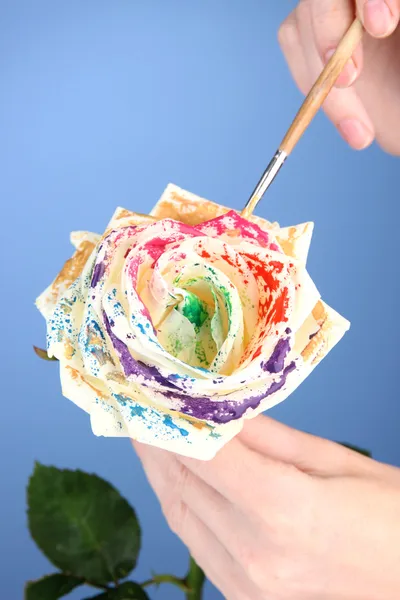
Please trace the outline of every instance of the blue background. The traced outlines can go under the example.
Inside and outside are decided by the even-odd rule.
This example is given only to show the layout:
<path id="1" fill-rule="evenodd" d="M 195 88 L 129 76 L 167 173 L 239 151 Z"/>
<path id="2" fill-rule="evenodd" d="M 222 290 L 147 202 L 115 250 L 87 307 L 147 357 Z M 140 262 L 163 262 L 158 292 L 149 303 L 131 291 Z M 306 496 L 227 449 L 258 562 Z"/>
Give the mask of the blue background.
<path id="1" fill-rule="evenodd" d="M 146 213 L 170 181 L 206 197 L 240 209 L 287 128 L 301 100 L 280 53 L 276 37 L 277 28 L 295 2 L 257 0 L 103 0 L 33 1 L 12 0 L 0 3 L 0 132 L 1 262 L 2 366 L 0 442 L 1 480 L 1 596 L 10 600 L 21 598 L 23 582 L 52 570 L 31 541 L 26 528 L 24 488 L 35 461 L 96 472 L 116 485 L 136 507 L 143 524 L 144 544 L 137 579 L 146 579 L 151 570 L 184 574 L 187 552 L 168 529 L 127 440 L 97 439 L 91 433 L 88 417 L 61 396 L 56 365 L 38 360 L 32 352 L 32 344 L 45 345 L 45 324 L 32 303 L 71 254 L 68 238 L 70 230 L 85 229 L 102 232 L 117 204 Z M 397 377 L 399 326 L 397 317 L 399 290 L 398 264 L 399 162 L 374 147 L 360 154 L 349 150 L 323 115 L 318 116 L 262 204 L 259 214 L 287 225 L 314 219 L 316 226 L 308 267 L 325 300 L 352 321 L 352 328 L 343 341 L 290 399 L 270 413 L 289 424 L 337 440 L 344 440 L 371 448 L 378 459 L 400 465 L 399 427 L 400 407 L 395 382 Z M 170 600 L 183 596 L 165 586 L 154 597 Z M 209 586 L 208 600 L 222 597 Z M 82 598 L 81 590 L 70 597 Z"/>

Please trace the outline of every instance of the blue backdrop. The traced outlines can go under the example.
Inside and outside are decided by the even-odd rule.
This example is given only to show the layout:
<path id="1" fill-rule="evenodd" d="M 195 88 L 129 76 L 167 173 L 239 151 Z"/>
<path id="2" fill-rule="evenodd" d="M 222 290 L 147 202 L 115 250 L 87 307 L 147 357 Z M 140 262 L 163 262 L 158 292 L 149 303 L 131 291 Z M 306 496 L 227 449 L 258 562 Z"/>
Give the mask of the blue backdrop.
<path id="1" fill-rule="evenodd" d="M 158 506 L 127 441 L 94 438 L 87 416 L 61 395 L 56 365 L 42 362 L 32 353 L 32 344 L 44 345 L 46 325 L 32 303 L 70 254 L 69 231 L 81 228 L 102 232 L 117 204 L 146 213 L 170 181 L 201 195 L 240 209 L 298 108 L 301 98 L 289 75 L 277 43 L 277 27 L 295 3 L 258 0 L 69 0 L 64 2 L 51 0 L 3 0 L 0 5 L 0 181 L 2 229 L 1 239 L 1 404 L 1 596 L 10 600 L 21 599 L 23 582 L 52 570 L 30 540 L 26 527 L 24 489 L 35 459 L 47 464 L 94 471 L 114 483 L 137 508 L 144 529 L 144 548 L 137 577 L 145 580 L 152 569 L 182 574 L 186 567 L 186 551 L 165 525 Z M 358 154 L 348 149 L 322 114 L 311 127 L 262 204 L 260 215 L 287 225 L 312 219 L 317 223 L 308 267 L 325 300 L 353 322 L 344 340 L 291 398 L 270 413 L 288 424 L 331 438 L 370 447 L 377 458 L 400 465 L 399 425 L 400 404 L 395 382 L 398 357 L 399 322 L 393 318 L 398 307 L 399 281 L 398 271 L 399 163 L 375 147 Z M 181 594 L 165 587 L 153 596 L 167 600 L 181 598 Z M 207 599 L 221 598 L 210 586 Z M 70 596 L 79 600 L 81 591 Z"/>

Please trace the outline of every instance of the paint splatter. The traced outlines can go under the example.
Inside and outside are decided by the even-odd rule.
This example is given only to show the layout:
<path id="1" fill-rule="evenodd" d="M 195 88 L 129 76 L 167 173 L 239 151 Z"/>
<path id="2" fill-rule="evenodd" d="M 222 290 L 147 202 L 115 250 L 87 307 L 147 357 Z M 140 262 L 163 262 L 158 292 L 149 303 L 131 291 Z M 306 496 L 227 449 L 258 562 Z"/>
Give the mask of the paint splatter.
<path id="1" fill-rule="evenodd" d="M 91 414 L 93 430 L 108 435 L 128 435 L 165 447 L 172 442 L 189 446 L 194 440 L 221 445 L 235 430 L 235 423 L 284 397 L 302 368 L 302 355 L 294 352 L 295 336 L 292 324 L 298 299 L 310 285 L 302 265 L 285 255 L 272 230 L 267 231 L 231 211 L 194 226 L 168 218 L 159 220 L 122 211 L 103 236 L 85 238 L 85 263 L 79 253 L 79 269 L 70 261 L 67 272 L 77 274 L 75 280 L 67 279 L 64 288 L 60 277 L 51 293 L 53 308 L 46 313 L 48 328 L 48 351 L 60 360 L 64 393 Z M 315 342 L 319 329 L 328 327 L 325 317 L 318 315 L 311 324 L 305 339 Z M 304 315 L 310 315 L 318 298 L 311 295 L 314 303 Z"/>

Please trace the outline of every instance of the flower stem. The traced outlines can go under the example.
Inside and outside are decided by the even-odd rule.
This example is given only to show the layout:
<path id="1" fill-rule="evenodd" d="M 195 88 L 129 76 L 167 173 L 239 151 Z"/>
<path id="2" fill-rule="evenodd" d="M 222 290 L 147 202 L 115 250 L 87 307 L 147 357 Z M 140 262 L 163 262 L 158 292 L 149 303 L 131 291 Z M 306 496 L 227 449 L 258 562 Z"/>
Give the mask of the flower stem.
<path id="1" fill-rule="evenodd" d="M 174 585 L 184 592 L 188 592 L 189 588 L 187 584 L 185 579 L 181 579 L 175 576 L 168 574 L 154 574 L 151 579 L 147 580 L 140 584 L 143 588 L 153 585 L 157 586 L 164 583 L 168 583 Z"/>
<path id="2" fill-rule="evenodd" d="M 202 600 L 203 594 L 203 589 L 205 581 L 205 575 L 203 571 L 197 564 L 191 556 L 190 561 L 189 571 L 185 579 L 186 584 L 191 589 L 186 594 L 186 600 Z"/>

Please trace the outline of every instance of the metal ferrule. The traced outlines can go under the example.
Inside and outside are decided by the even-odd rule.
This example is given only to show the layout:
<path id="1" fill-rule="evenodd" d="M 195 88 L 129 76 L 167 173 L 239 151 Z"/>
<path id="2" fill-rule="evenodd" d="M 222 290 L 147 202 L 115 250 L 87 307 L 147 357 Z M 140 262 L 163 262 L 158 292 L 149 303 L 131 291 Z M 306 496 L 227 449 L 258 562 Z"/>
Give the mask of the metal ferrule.
<path id="1" fill-rule="evenodd" d="M 275 178 L 287 158 L 287 154 L 282 150 L 278 150 L 267 167 L 247 203 L 243 211 L 242 215 L 246 217 L 253 213 L 257 205 Z"/>

